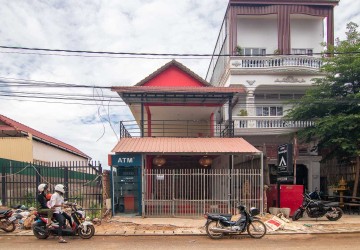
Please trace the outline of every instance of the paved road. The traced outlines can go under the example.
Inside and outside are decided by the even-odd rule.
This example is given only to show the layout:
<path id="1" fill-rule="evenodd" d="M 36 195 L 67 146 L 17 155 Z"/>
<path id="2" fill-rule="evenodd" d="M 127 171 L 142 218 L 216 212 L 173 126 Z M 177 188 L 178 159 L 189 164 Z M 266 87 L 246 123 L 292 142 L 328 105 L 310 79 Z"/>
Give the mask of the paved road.
<path id="1" fill-rule="evenodd" d="M 325 249 L 357 249 L 360 245 L 360 234 L 332 234 L 296 235 L 270 235 L 258 240 L 250 238 L 246 235 L 216 240 L 212 240 L 204 236 L 109 236 L 96 236 L 89 240 L 84 240 L 77 238 L 68 238 L 68 244 L 58 244 L 56 238 L 51 237 L 46 240 L 38 240 L 34 237 L 26 236 L 7 236 L 0 233 L 0 249 L 20 249 L 25 249 L 29 250 L 34 249 L 38 250 L 47 249 L 84 249 L 88 250 L 95 249 L 99 250 L 110 249 L 134 249 L 149 250 L 154 249 L 158 250 L 165 249 L 256 249 L 314 249 L 318 250 Z"/>

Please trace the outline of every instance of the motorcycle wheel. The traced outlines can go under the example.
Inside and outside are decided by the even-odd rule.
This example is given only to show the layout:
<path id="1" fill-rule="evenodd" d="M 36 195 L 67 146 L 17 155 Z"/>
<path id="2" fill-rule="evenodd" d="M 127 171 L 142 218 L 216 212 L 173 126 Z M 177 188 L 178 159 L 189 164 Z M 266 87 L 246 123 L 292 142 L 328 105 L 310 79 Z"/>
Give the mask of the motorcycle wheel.
<path id="1" fill-rule="evenodd" d="M 299 220 L 302 216 L 302 213 L 300 209 L 299 209 L 297 210 L 296 210 L 292 217 L 292 220 L 295 221 Z"/>
<path id="2" fill-rule="evenodd" d="M 331 221 L 336 221 L 340 219 L 342 217 L 343 213 L 342 209 L 338 207 L 334 208 L 337 210 L 335 211 L 329 212 L 332 213 L 336 213 L 337 215 L 338 216 L 333 217 L 327 213 L 326 216 L 327 219 Z"/>
<path id="3" fill-rule="evenodd" d="M 216 233 L 212 231 L 213 228 L 217 228 L 218 226 L 217 227 L 218 222 L 214 221 L 210 221 L 210 222 L 206 224 L 206 232 L 208 236 L 212 239 L 221 239 L 224 235 L 224 233 Z"/>
<path id="4" fill-rule="evenodd" d="M 46 225 L 44 223 L 40 224 L 41 223 L 37 223 L 33 225 L 33 233 L 36 238 L 41 239 L 47 239 L 49 236 L 49 234 L 46 229 Z M 41 229 L 42 230 L 37 230 L 37 228 Z"/>
<path id="5" fill-rule="evenodd" d="M 266 226 L 262 221 L 258 220 L 255 220 L 251 222 L 247 225 L 247 231 L 249 235 L 253 238 L 259 239 L 266 235 L 267 229 L 266 231 Z"/>
<path id="6" fill-rule="evenodd" d="M 79 236 L 83 239 L 90 239 L 95 233 L 95 227 L 93 225 L 89 225 L 86 227 L 86 231 L 84 228 L 79 228 L 78 231 Z"/>
<path id="7" fill-rule="evenodd" d="M 16 223 L 7 221 L 3 223 L 1 229 L 2 229 L 6 232 L 13 232 L 16 228 L 15 224 Z"/>

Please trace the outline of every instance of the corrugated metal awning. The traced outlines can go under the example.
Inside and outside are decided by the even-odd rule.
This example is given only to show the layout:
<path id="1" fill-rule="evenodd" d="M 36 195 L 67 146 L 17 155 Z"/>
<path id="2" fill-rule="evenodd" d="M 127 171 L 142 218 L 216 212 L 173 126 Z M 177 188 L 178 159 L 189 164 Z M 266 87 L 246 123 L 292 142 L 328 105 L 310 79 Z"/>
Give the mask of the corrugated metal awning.
<path id="1" fill-rule="evenodd" d="M 259 153 L 259 150 L 242 138 L 170 138 L 161 137 L 157 138 L 122 138 L 111 152 L 120 153 L 136 153 L 159 154 L 228 154 L 251 153 Z"/>

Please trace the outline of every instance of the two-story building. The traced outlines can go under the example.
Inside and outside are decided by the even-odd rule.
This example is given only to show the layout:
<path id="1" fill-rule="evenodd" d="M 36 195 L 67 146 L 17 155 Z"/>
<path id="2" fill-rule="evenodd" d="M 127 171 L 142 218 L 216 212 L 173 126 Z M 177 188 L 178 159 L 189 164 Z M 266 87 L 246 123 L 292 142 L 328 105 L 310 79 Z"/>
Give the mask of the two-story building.
<path id="1" fill-rule="evenodd" d="M 214 87 L 183 65 L 173 60 L 163 66 L 134 86 L 112 88 L 129 107 L 134 117 L 134 121 L 120 121 L 120 139 L 109 157 L 109 164 L 112 168 L 112 197 L 113 213 L 127 213 L 140 214 L 144 216 L 200 216 L 206 212 L 217 212 L 226 213 L 235 211 L 236 206 L 239 202 L 249 207 L 255 206 L 263 210 L 263 157 L 261 152 L 242 138 L 234 138 L 234 129 L 231 122 L 227 124 L 216 124 L 215 117 L 219 109 L 223 107 L 225 103 L 233 103 L 245 94 L 243 87 Z M 239 160 L 238 166 L 234 166 L 234 159 L 235 155 Z M 229 115 L 231 121 L 232 109 L 230 104 Z"/>
<path id="2" fill-rule="evenodd" d="M 242 137 L 266 153 L 272 183 L 276 182 L 277 146 L 287 143 L 293 143 L 294 139 L 293 133 L 302 127 L 311 125 L 310 121 L 288 121 L 283 118 L 291 106 L 288 100 L 295 100 L 301 98 L 312 85 L 311 79 L 321 77 L 320 68 L 322 64 L 321 53 L 324 49 L 324 42 L 330 45 L 334 43 L 334 7 L 338 4 L 339 0 L 230 0 L 225 15 L 218 37 L 206 78 L 213 86 L 233 88 L 237 87 L 246 89 L 244 94 L 237 100 L 221 109 L 221 113 L 216 113 L 215 120 L 221 123 L 234 122 L 234 137 Z M 320 156 L 318 156 L 315 143 L 311 145 L 297 145 L 296 150 L 296 184 L 303 184 L 309 191 L 320 187 Z M 227 112 L 230 106 L 233 112 Z"/>

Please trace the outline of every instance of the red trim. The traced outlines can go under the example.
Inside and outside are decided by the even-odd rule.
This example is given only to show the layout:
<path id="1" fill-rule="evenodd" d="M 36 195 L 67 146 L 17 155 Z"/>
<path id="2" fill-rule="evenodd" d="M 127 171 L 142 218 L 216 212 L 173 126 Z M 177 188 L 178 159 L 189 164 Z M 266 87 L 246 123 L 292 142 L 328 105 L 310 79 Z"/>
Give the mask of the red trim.
<path id="1" fill-rule="evenodd" d="M 108 154 L 108 166 L 112 166 L 112 155 L 110 154 Z"/>
<path id="2" fill-rule="evenodd" d="M 148 132 L 147 130 L 148 137 L 151 137 L 152 128 L 151 113 L 149 105 L 144 105 L 147 113 L 147 118 L 148 128 Z"/>
<path id="3" fill-rule="evenodd" d="M 214 137 L 214 113 L 211 113 L 210 118 L 210 136 L 213 137 Z"/>

